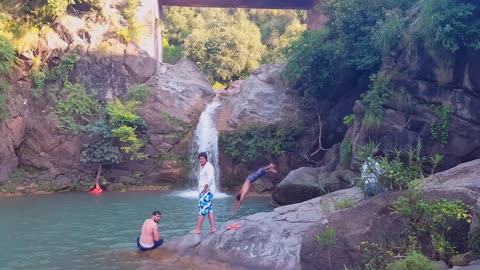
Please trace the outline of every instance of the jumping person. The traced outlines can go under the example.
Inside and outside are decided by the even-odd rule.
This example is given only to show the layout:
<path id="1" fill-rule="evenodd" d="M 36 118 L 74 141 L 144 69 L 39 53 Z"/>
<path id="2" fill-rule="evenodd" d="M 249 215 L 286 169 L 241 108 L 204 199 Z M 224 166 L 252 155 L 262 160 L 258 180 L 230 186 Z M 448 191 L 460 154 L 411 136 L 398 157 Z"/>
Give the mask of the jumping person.
<path id="1" fill-rule="evenodd" d="M 237 196 L 236 197 L 236 201 L 234 205 L 234 209 L 232 211 L 232 215 L 234 215 L 237 211 L 244 199 L 250 188 L 251 184 L 257 180 L 259 178 L 263 176 L 268 172 L 275 173 L 277 173 L 276 169 L 276 165 L 272 163 L 270 163 L 270 164 L 264 167 L 260 168 L 255 172 L 249 175 L 248 175 Z"/>
<path id="2" fill-rule="evenodd" d="M 216 229 L 214 218 L 213 207 L 212 203 L 214 195 L 216 191 L 215 178 L 215 171 L 213 166 L 208 160 L 207 154 L 205 152 L 201 152 L 198 156 L 198 161 L 201 166 L 198 182 L 199 199 L 198 206 L 198 214 L 199 212 L 196 228 L 189 233 L 200 234 L 202 225 L 205 219 L 205 216 L 208 216 L 210 223 L 210 228 L 211 233 L 215 233 Z"/>
<path id="3" fill-rule="evenodd" d="M 164 240 L 160 236 L 158 229 L 158 223 L 161 217 L 161 212 L 157 210 L 154 210 L 151 218 L 145 220 L 141 229 L 141 233 L 140 237 L 137 237 L 137 247 L 142 251 L 152 250 L 162 245 Z"/>

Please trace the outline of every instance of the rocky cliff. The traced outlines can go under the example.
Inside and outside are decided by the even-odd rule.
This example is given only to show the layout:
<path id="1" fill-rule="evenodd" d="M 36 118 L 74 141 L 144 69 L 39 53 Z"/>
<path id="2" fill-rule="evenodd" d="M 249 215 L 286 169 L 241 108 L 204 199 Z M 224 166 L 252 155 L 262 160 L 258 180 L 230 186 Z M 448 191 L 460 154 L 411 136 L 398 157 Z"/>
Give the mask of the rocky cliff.
<path id="1" fill-rule="evenodd" d="M 88 94 L 93 95 L 100 105 L 117 98 L 122 99 L 130 86 L 145 84 L 149 89 L 140 111 L 141 116 L 145 119 L 147 130 L 143 139 L 146 143 L 143 150 L 148 157 L 142 161 L 130 161 L 126 158 L 118 165 L 106 168 L 104 175 L 109 182 L 134 184 L 141 183 L 168 183 L 179 184 L 184 182 L 188 165 L 183 161 L 188 160 L 190 152 L 189 147 L 190 133 L 204 107 L 213 98 L 214 93 L 207 79 L 190 60 L 184 59 L 173 65 L 160 63 L 138 43 L 122 41 L 116 34 L 117 29 L 123 25 L 121 11 L 125 6 L 126 1 L 107 1 L 108 6 L 103 10 L 110 16 L 95 16 L 75 6 L 69 8 L 67 13 L 56 20 L 47 35 L 41 36 L 37 45 L 19 55 L 20 62 L 15 66 L 9 78 L 1 78 L 8 83 L 8 107 L 9 115 L 0 125 L 0 182 L 21 181 L 50 184 L 59 189 L 67 188 L 81 182 L 91 182 L 96 168 L 84 165 L 80 161 L 80 152 L 83 145 L 91 140 L 86 134 L 69 132 L 61 128 L 58 118 L 53 112 L 55 104 L 51 89 L 59 85 L 54 82 L 48 82 L 43 93 L 35 93 L 31 64 L 34 59 L 42 59 L 51 70 L 59 65 L 63 57 L 74 51 L 78 54 L 79 58 L 69 76 L 70 82 L 78 82 L 84 85 Z M 142 41 L 148 40 L 150 36 L 144 36 Z"/>

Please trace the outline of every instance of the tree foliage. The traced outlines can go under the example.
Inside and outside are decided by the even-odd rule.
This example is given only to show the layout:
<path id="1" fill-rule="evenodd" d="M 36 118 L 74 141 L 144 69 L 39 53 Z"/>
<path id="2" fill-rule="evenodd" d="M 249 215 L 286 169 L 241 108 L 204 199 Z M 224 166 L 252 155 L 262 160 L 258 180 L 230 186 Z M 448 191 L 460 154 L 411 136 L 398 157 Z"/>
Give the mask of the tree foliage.
<path id="1" fill-rule="evenodd" d="M 300 89 L 303 94 L 323 97 L 336 89 L 332 82 L 341 80 L 343 74 L 350 70 L 354 70 L 357 77 L 363 74 L 370 75 L 378 71 L 380 67 L 382 56 L 399 45 L 401 40 L 407 40 L 407 54 L 415 55 L 419 47 L 437 47 L 446 51 L 454 52 L 469 47 L 480 49 L 480 4 L 474 0 L 374 0 L 370 1 L 354 0 L 330 0 L 325 3 L 328 16 L 330 20 L 326 27 L 318 33 L 305 33 L 298 41 L 293 43 L 287 51 L 288 62 L 285 74 L 291 85 Z"/>
<path id="2" fill-rule="evenodd" d="M 230 81 L 234 76 L 246 71 L 248 72 L 258 67 L 265 48 L 261 41 L 261 35 L 259 29 L 253 23 L 249 21 L 246 12 L 237 11 L 234 15 L 217 17 L 213 20 L 207 22 L 204 29 L 194 29 L 188 37 L 184 40 L 183 46 L 185 55 L 195 61 L 200 68 L 206 75 L 215 80 L 224 81 Z"/>
<path id="3" fill-rule="evenodd" d="M 164 56 L 164 60 L 168 62 L 175 62 L 178 58 L 179 51 L 185 56 L 192 58 L 209 77 L 213 81 L 227 81 L 241 77 L 242 73 L 247 73 L 258 67 L 259 63 L 270 62 L 277 62 L 283 58 L 285 47 L 305 30 L 305 12 L 296 11 L 264 10 L 220 9 L 208 9 L 171 7 L 166 9 L 165 15 L 166 37 Z"/>
<path id="4" fill-rule="evenodd" d="M 273 125 L 267 126 L 254 127 L 238 130 L 232 133 L 221 133 L 219 140 L 219 144 L 226 154 L 235 159 L 244 162 L 253 161 L 262 156 L 267 157 L 271 157 L 279 155 L 292 150 L 295 146 L 295 142 L 303 130 L 297 125 L 285 128 L 280 128 Z"/>

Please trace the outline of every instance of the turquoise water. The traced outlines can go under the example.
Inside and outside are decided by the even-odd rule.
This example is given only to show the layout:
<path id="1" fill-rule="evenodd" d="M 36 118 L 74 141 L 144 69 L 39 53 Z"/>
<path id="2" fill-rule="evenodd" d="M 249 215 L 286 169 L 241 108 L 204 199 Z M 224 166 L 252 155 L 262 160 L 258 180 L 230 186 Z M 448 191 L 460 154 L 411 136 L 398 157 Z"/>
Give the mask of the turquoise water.
<path id="1" fill-rule="evenodd" d="M 187 234 L 195 225 L 197 217 L 195 198 L 184 198 L 172 193 L 150 192 L 107 192 L 98 196 L 80 192 L 7 198 L 0 198 L 0 269 L 126 269 L 138 269 L 145 268 L 147 258 L 136 252 L 135 240 L 144 220 L 150 217 L 153 210 L 157 209 L 162 212 L 162 218 L 159 224 L 160 234 L 167 241 L 175 237 Z M 235 218 L 259 212 L 271 211 L 268 198 L 249 197 L 243 204 Z M 214 200 L 214 209 L 218 226 L 234 218 L 229 213 L 235 199 L 231 196 L 225 196 Z M 176 269 L 172 265 L 155 262 L 156 269 Z M 208 232 L 209 228 L 208 219 L 203 226 L 203 232 Z"/>

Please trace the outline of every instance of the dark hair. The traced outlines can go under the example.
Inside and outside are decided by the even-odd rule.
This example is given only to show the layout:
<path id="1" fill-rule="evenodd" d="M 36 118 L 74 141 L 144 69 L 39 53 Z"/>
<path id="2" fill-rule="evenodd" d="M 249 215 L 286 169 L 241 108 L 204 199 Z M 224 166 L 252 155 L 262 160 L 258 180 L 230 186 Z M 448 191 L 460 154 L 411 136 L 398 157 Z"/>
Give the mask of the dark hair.
<path id="1" fill-rule="evenodd" d="M 202 152 L 198 154 L 198 158 L 203 157 L 207 160 L 208 160 L 208 158 L 206 152 Z"/>
<path id="2" fill-rule="evenodd" d="M 152 216 L 159 215 L 161 216 L 161 212 L 159 210 L 155 210 L 154 212 L 153 210 Z"/>

